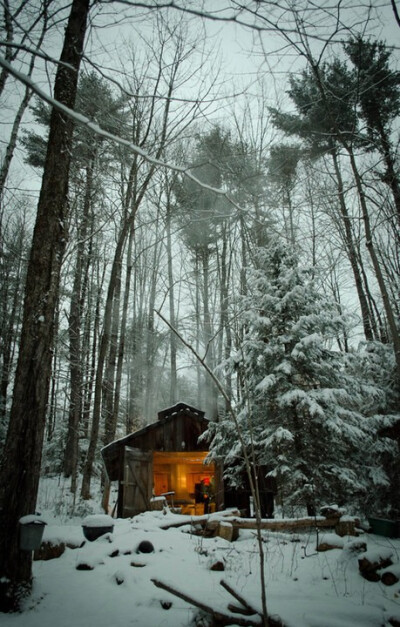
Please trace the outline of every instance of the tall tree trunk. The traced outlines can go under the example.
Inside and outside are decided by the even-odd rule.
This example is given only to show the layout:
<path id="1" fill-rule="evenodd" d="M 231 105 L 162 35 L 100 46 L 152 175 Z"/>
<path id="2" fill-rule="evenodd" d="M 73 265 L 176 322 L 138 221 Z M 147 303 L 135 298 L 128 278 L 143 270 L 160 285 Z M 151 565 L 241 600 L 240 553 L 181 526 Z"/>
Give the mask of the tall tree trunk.
<path id="1" fill-rule="evenodd" d="M 122 378 L 123 364 L 125 353 L 126 335 L 128 316 L 128 310 L 133 266 L 132 253 L 135 230 L 133 224 L 129 234 L 127 254 L 127 268 L 125 278 L 124 294 L 122 310 L 122 314 L 119 332 L 119 337 L 117 361 L 113 406 L 112 410 L 113 414 L 110 423 L 110 428 L 108 432 L 109 442 L 111 442 L 115 437 L 118 419 L 120 403 Z"/>
<path id="2" fill-rule="evenodd" d="M 52 439 L 55 428 L 57 417 L 57 397 L 60 389 L 59 364 L 59 342 L 54 342 L 53 354 L 51 372 L 51 377 L 47 417 L 47 422 L 46 437 L 49 443 Z M 54 319 L 54 326 L 55 332 L 59 327 L 60 304 L 58 302 L 56 309 Z"/>
<path id="3" fill-rule="evenodd" d="M 200 294 L 201 290 L 200 285 L 200 273 L 199 268 L 200 262 L 198 249 L 195 252 L 195 267 L 194 271 L 195 279 L 195 312 L 196 338 L 195 343 L 196 353 L 199 354 L 200 350 L 201 324 L 200 315 Z M 199 362 L 197 360 L 196 364 L 197 386 L 197 404 L 198 408 L 202 408 L 203 396 L 202 375 L 203 371 Z"/>
<path id="4" fill-rule="evenodd" d="M 92 470 L 95 458 L 99 435 L 102 403 L 103 379 L 104 369 L 109 345 L 112 320 L 112 315 L 115 289 L 116 289 L 118 273 L 126 241 L 128 230 L 130 224 L 127 220 L 120 232 L 115 252 L 107 294 L 104 317 L 103 328 L 100 340 L 95 381 L 92 425 L 88 450 L 84 466 L 83 473 L 81 491 L 81 495 L 83 499 L 89 499 Z"/>
<path id="5" fill-rule="evenodd" d="M 92 470 L 96 452 L 100 427 L 102 396 L 102 388 L 105 362 L 109 343 L 112 318 L 112 307 L 118 269 L 118 265 L 121 261 L 127 237 L 134 225 L 137 211 L 155 171 L 155 165 L 150 167 L 138 192 L 137 187 L 137 157 L 133 157 L 124 204 L 126 210 L 130 204 L 131 209 L 130 213 L 126 212 L 121 231 L 116 246 L 107 295 L 104 317 L 103 331 L 101 335 L 100 342 L 94 392 L 92 427 L 88 450 L 84 466 L 81 491 L 82 499 L 89 499 Z M 170 84 L 168 94 L 167 103 L 164 110 L 164 116 L 160 142 L 155 158 L 159 159 L 165 144 L 169 109 L 172 90 L 172 84 Z"/>
<path id="6" fill-rule="evenodd" d="M 120 310 L 122 282 L 122 258 L 118 264 L 113 300 L 112 317 L 108 355 L 103 381 L 102 400 L 102 411 L 104 426 L 104 433 L 103 444 L 107 445 L 114 439 L 116 426 L 117 417 L 114 412 L 114 398 L 117 358 L 120 322 Z"/>
<path id="7" fill-rule="evenodd" d="M 210 291 L 209 266 L 210 254 L 207 246 L 204 246 L 201 251 L 201 255 L 203 280 L 203 318 L 204 340 L 205 349 L 206 353 L 205 358 L 205 362 L 212 371 L 215 367 L 212 320 L 210 310 Z M 207 375 L 205 379 L 206 383 L 205 387 L 206 389 L 205 408 L 209 419 L 216 420 L 218 416 L 217 391 L 211 378 Z"/>
<path id="8" fill-rule="evenodd" d="M 63 467 L 64 475 L 71 478 L 71 492 L 75 494 L 77 488 L 79 431 L 81 422 L 83 401 L 82 397 L 83 387 L 82 325 L 82 312 L 85 286 L 84 275 L 86 269 L 84 259 L 90 207 L 92 192 L 94 156 L 87 168 L 82 218 L 78 230 L 78 239 L 74 277 L 70 306 L 69 323 L 68 330 L 69 334 L 70 382 L 70 402 L 68 428 Z"/>
<path id="9" fill-rule="evenodd" d="M 365 232 L 366 242 L 367 249 L 369 253 L 379 287 L 386 316 L 393 346 L 395 358 L 397 375 L 397 385 L 400 390 L 400 335 L 388 292 L 379 260 L 378 256 L 375 250 L 373 235 L 367 204 L 360 174 L 357 167 L 354 154 L 351 148 L 346 146 L 350 159 L 352 169 L 362 210 L 362 214 Z"/>
<path id="10" fill-rule="evenodd" d="M 246 297 L 247 293 L 247 274 L 246 270 L 248 261 L 248 253 L 246 237 L 245 230 L 245 222 L 243 214 L 241 213 L 239 218 L 240 232 L 241 257 L 240 272 L 240 294 Z M 257 245 L 263 245 L 259 244 L 257 241 Z"/>
<path id="11" fill-rule="evenodd" d="M 166 241 L 167 255 L 168 277 L 169 299 L 169 316 L 172 327 L 176 329 L 175 310 L 175 296 L 173 270 L 172 248 L 171 227 L 171 214 L 170 191 L 168 189 L 168 194 L 166 212 Z M 170 329 L 170 404 L 173 405 L 177 402 L 177 341 L 176 334 Z"/>
<path id="12" fill-rule="evenodd" d="M 5 266 L 2 275 L 2 280 L 5 284 L 5 293 L 2 292 L 1 314 L 0 318 L 2 328 L 0 334 L 1 346 L 0 357 L 2 364 L 0 375 L 0 425 L 6 424 L 6 420 L 8 400 L 8 390 L 10 382 L 16 343 L 18 335 L 18 328 L 21 321 L 22 310 L 21 303 L 21 295 L 22 291 L 20 285 L 24 284 L 24 268 L 22 267 L 24 230 L 22 230 L 16 247 L 17 261 L 13 283 L 10 287 L 7 284 L 10 279 L 9 272 L 10 268 Z M 8 301 L 11 300 L 11 308 L 8 312 Z M 14 292 L 11 294 L 11 288 Z M 0 249 L 0 256 L 2 252 Z"/>
<path id="13" fill-rule="evenodd" d="M 395 205 L 397 216 L 397 221 L 400 225 L 400 186 L 398 174 L 396 172 L 396 164 L 391 147 L 390 140 L 379 116 L 377 117 L 376 124 L 381 142 L 381 149 L 386 167 L 386 172 L 382 179 L 389 187 L 391 189 Z"/>
<path id="14" fill-rule="evenodd" d="M 153 255 L 151 275 L 151 282 L 148 307 L 147 320 L 147 334 L 146 357 L 146 373 L 144 413 L 146 421 L 152 420 L 155 410 L 155 406 L 156 396 L 154 387 L 155 371 L 155 364 L 158 347 L 156 340 L 154 320 L 154 313 L 157 291 L 157 279 L 159 272 L 160 247 L 157 242 L 159 229 L 159 208 L 157 211 L 155 241 L 153 249 Z"/>
<path id="15" fill-rule="evenodd" d="M 228 243 L 227 226 L 225 223 L 222 234 L 223 239 L 222 243 L 221 260 L 220 300 L 221 298 L 221 327 L 223 338 L 223 359 L 227 362 L 231 356 L 232 346 L 232 336 L 231 325 L 229 319 L 229 266 L 227 256 L 228 258 Z M 226 368 L 225 380 L 227 396 L 232 399 L 232 377 L 230 368 Z M 228 414 L 229 408 L 225 401 L 225 410 Z"/>
<path id="16" fill-rule="evenodd" d="M 22 331 L 11 413 L 0 479 L 1 526 L 0 549 L 0 611 L 12 611 L 18 609 L 22 594 L 30 590 L 32 577 L 32 556 L 30 552 L 22 552 L 18 545 L 18 522 L 21 516 L 35 512 L 39 480 L 51 368 L 54 333 L 54 317 L 59 294 L 60 271 L 67 235 L 67 204 L 69 169 L 73 129 L 72 119 L 53 108 L 51 116 L 48 145 L 27 274 Z M 55 99 L 70 108 L 74 108 L 79 70 L 89 10 L 89 0 L 73 0 L 64 39 L 61 62 L 58 66 L 54 90 Z"/>
<path id="17" fill-rule="evenodd" d="M 99 259 L 94 267 L 93 266 L 90 280 L 92 284 L 92 288 L 88 293 L 88 297 L 87 310 L 85 318 L 85 325 L 83 346 L 84 348 L 85 378 L 83 395 L 84 397 L 82 417 L 82 433 L 83 437 L 88 438 L 89 434 L 90 416 L 91 412 L 93 391 L 95 381 L 96 373 L 97 349 L 99 341 L 100 327 L 100 312 L 103 288 L 107 264 L 104 261 L 101 270 Z M 89 259 L 91 254 L 91 244 L 89 247 Z M 91 237 L 93 234 L 93 224 L 92 226 Z M 94 299 L 91 292 L 96 294 Z"/>
<path id="18" fill-rule="evenodd" d="M 115 405 L 114 391 L 115 392 L 118 345 L 120 310 L 120 305 L 122 281 L 122 259 L 118 266 L 116 282 L 113 298 L 113 306 L 111 328 L 108 357 L 102 385 L 102 403 L 101 412 L 104 424 L 104 429 L 103 446 L 107 445 L 114 439 L 116 429 L 118 414 Z M 102 504 L 103 510 L 108 513 L 110 489 L 111 485 L 105 472 L 102 472 L 102 479 L 103 491 Z"/>
<path id="19" fill-rule="evenodd" d="M 361 314 L 365 337 L 369 342 L 375 339 L 373 331 L 373 325 L 371 322 L 371 314 L 367 299 L 364 291 L 362 279 L 358 263 L 356 248 L 354 242 L 351 224 L 351 219 L 346 206 L 344 186 L 338 160 L 336 149 L 332 147 L 330 152 L 334 167 L 337 182 L 339 206 L 343 222 L 345 237 L 345 243 L 347 250 L 349 261 L 352 269 L 361 310 Z"/>

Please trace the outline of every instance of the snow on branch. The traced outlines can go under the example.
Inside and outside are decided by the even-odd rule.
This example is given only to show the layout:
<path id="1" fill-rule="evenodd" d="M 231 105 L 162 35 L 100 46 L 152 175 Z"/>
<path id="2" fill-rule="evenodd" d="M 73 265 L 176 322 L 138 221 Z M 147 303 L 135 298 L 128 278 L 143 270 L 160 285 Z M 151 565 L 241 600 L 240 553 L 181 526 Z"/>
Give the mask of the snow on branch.
<path id="1" fill-rule="evenodd" d="M 168 169 L 181 174 L 185 176 L 204 189 L 224 198 L 239 211 L 242 212 L 241 208 L 227 193 L 220 189 L 211 186 L 201 181 L 190 172 L 189 169 L 172 163 L 168 163 L 162 160 L 153 157 L 141 148 L 132 142 L 105 130 L 100 126 L 85 116 L 64 105 L 50 96 L 39 87 L 36 84 L 30 77 L 14 68 L 4 57 L 0 55 L 0 67 L 2 67 L 19 81 L 34 92 L 38 97 L 46 102 L 53 107 L 71 118 L 77 123 L 88 128 L 95 134 L 125 147 L 141 157 L 152 166 Z"/>

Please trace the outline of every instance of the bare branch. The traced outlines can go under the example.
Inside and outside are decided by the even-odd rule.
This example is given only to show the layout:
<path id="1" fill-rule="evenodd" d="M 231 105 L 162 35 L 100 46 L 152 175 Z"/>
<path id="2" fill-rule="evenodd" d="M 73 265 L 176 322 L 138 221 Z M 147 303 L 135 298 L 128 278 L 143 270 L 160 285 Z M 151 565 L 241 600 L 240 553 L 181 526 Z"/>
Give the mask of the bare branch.
<path id="1" fill-rule="evenodd" d="M 219 196 L 224 198 L 235 207 L 238 211 L 242 211 L 241 207 L 225 192 L 221 189 L 215 188 L 201 181 L 190 172 L 190 168 L 186 168 L 175 164 L 165 162 L 158 158 L 154 158 L 141 148 L 133 143 L 103 129 L 97 124 L 85 116 L 67 107 L 48 95 L 40 88 L 36 84 L 29 76 L 18 71 L 2 56 L 0 56 L 0 65 L 8 72 L 23 84 L 30 88 L 36 95 L 56 109 L 62 112 L 71 118 L 78 124 L 85 126 L 97 135 L 126 147 L 139 156 L 154 167 L 159 167 L 168 169 L 184 175 L 202 188 L 212 192 Z"/>

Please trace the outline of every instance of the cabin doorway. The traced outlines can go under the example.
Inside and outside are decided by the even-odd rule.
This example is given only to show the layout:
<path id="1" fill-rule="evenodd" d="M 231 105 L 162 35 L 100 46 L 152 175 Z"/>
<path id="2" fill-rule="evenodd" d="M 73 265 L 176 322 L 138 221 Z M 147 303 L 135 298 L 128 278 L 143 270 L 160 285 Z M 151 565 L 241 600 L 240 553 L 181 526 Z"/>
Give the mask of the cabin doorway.
<path id="1" fill-rule="evenodd" d="M 198 515 L 215 511 L 215 492 L 216 480 L 214 463 L 204 463 L 208 453 L 200 451 L 192 452 L 153 452 L 153 492 L 156 497 L 166 493 L 175 493 L 170 495 L 168 500 L 171 505 L 173 497 L 173 507 L 179 507 L 182 514 Z"/>
<path id="2" fill-rule="evenodd" d="M 151 488 L 152 466 L 152 457 L 151 452 L 144 451 L 131 447 L 125 447 L 124 458 L 124 479 L 122 483 L 123 489 L 123 517 L 130 517 L 147 510 L 150 509 Z"/>

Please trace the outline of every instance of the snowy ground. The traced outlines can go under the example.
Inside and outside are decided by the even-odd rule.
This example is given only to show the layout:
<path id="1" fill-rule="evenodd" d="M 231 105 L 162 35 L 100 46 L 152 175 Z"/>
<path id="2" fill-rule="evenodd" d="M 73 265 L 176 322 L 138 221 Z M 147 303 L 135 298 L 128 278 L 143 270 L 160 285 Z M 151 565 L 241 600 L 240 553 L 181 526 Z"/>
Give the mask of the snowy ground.
<path id="1" fill-rule="evenodd" d="M 115 520 L 114 532 L 75 549 L 67 548 L 61 557 L 50 561 L 34 561 L 34 589 L 23 613 L 15 615 L 0 615 L 0 625 L 10 627 L 125 627 L 132 625 L 143 627 L 175 627 L 207 624 L 199 622 L 198 613 L 192 606 L 154 585 L 151 579 L 157 579 L 225 613 L 228 603 L 235 601 L 219 584 L 224 579 L 256 608 L 260 608 L 260 590 L 257 546 L 254 531 L 241 531 L 238 541 L 231 543 L 220 538 L 204 539 L 190 533 L 190 524 L 177 529 L 161 529 L 167 522 L 177 520 L 177 514 L 150 512 L 131 519 Z M 279 615 L 288 627 L 375 627 L 389 625 L 388 619 L 395 615 L 400 621 L 400 582 L 390 587 L 366 581 L 358 573 L 357 555 L 345 548 L 354 538 L 344 538 L 344 548 L 316 554 L 314 534 L 297 536 L 271 532 L 264 534 L 267 566 L 267 600 L 270 613 Z M 43 506 L 42 517 L 48 521 L 43 540 L 62 541 L 78 545 L 84 541 L 81 525 L 82 518 L 67 519 L 60 510 L 56 517 L 48 508 L 55 507 L 46 494 L 47 487 L 41 496 Z M 369 550 L 386 548 L 392 550 L 394 562 L 400 562 L 400 541 L 367 534 L 365 538 Z M 153 553 L 137 553 L 141 540 L 149 540 L 155 548 Z M 210 566 L 219 560 L 224 564 L 224 572 L 211 571 Z M 83 564 L 93 570 L 76 569 Z"/>

